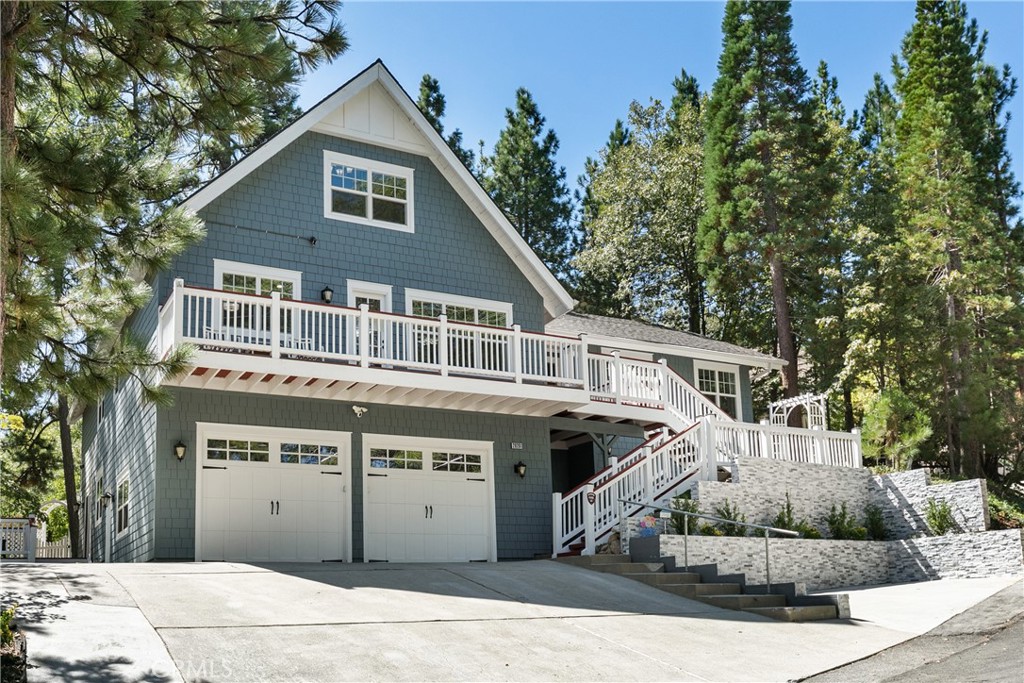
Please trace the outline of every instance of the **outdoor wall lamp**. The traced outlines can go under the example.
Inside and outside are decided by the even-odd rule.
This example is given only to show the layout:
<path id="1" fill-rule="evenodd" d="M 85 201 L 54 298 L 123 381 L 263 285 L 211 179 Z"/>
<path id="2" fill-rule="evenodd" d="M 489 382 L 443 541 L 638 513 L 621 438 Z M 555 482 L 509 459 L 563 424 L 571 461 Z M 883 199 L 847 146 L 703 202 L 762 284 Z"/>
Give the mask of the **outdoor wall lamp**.
<path id="1" fill-rule="evenodd" d="M 519 460 L 513 467 L 513 471 L 521 478 L 525 478 L 526 471 L 527 467 L 525 463 Z"/>
<path id="2" fill-rule="evenodd" d="M 325 286 L 321 291 L 321 297 L 322 301 L 326 304 L 331 304 L 333 299 L 334 292 L 329 286 Z"/>
<path id="3" fill-rule="evenodd" d="M 109 505 L 113 497 L 111 493 L 107 492 L 102 495 L 100 501 L 101 499 L 101 506 L 105 508 Z"/>
<path id="4" fill-rule="evenodd" d="M 187 449 L 186 445 L 180 440 L 174 445 L 174 453 L 178 461 L 181 462 L 185 457 Z"/>

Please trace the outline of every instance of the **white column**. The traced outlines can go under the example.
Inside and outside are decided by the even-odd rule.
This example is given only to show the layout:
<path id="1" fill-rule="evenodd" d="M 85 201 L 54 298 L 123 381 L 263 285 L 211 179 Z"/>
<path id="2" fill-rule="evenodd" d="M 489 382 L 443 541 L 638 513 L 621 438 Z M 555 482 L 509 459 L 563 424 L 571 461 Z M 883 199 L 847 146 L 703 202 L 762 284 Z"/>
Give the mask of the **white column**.
<path id="1" fill-rule="evenodd" d="M 586 333 L 579 333 L 580 353 L 579 352 L 580 373 L 580 377 L 582 381 L 582 388 L 585 392 L 589 392 L 591 384 L 590 376 L 588 343 Z"/>
<path id="2" fill-rule="evenodd" d="M 359 317 L 358 338 L 360 365 L 365 368 L 369 366 L 369 314 L 368 304 L 364 303 L 359 305 Z"/>
<path id="3" fill-rule="evenodd" d="M 662 358 L 658 360 L 660 368 L 660 375 L 661 397 L 663 406 L 663 410 L 668 410 L 670 403 L 670 398 L 668 376 L 667 359 Z"/>
<path id="4" fill-rule="evenodd" d="M 173 345 L 178 346 L 181 342 L 183 337 L 185 322 L 184 299 L 184 280 L 181 278 L 175 278 L 173 285 L 173 301 L 171 314 L 174 316 L 173 325 Z M 211 325 L 217 325 L 219 320 L 211 321 Z M 198 321 L 196 325 L 200 325 L 203 321 Z M 202 332 L 201 328 L 197 334 Z M 166 352 L 167 348 L 161 351 Z"/>
<path id="5" fill-rule="evenodd" d="M 511 359 L 512 369 L 516 383 L 522 383 L 522 341 L 521 326 L 517 324 L 512 325 L 513 336 L 512 340 Z"/>
<path id="6" fill-rule="evenodd" d="M 715 421 L 713 416 L 708 415 L 701 417 L 701 429 L 703 433 L 703 466 L 702 480 L 709 481 L 717 480 L 717 462 L 715 432 Z"/>
<path id="7" fill-rule="evenodd" d="M 591 555 L 595 554 L 596 548 L 596 527 L 594 505 L 596 504 L 590 502 L 591 495 L 594 491 L 594 484 L 587 484 L 584 488 L 583 515 L 585 546 L 581 554 L 586 555 Z"/>
<path id="8" fill-rule="evenodd" d="M 853 460 L 852 467 L 863 467 L 862 452 L 861 432 L 860 428 L 853 428 L 850 433 L 854 436 L 853 443 Z"/>
<path id="9" fill-rule="evenodd" d="M 28 562 L 36 562 L 38 538 L 37 534 L 38 530 L 36 524 L 36 518 L 33 514 L 28 517 L 28 524 L 23 527 L 24 531 L 24 539 L 26 558 Z"/>
<path id="10" fill-rule="evenodd" d="M 273 291 L 271 294 L 270 339 L 271 351 L 271 358 L 278 359 L 281 355 L 281 334 L 280 334 L 281 320 L 280 291 Z"/>
<path id="11" fill-rule="evenodd" d="M 615 402 L 620 405 L 622 401 L 622 369 L 620 357 L 620 352 L 617 350 L 613 350 L 611 354 L 613 357 L 614 379 L 615 391 Z"/>
<path id="12" fill-rule="evenodd" d="M 561 527 L 562 515 L 562 498 L 561 493 L 556 492 L 552 494 L 552 532 L 553 544 L 552 559 L 557 558 L 559 552 L 563 551 L 561 545 L 562 531 Z"/>
<path id="13" fill-rule="evenodd" d="M 438 359 L 440 366 L 440 371 L 442 376 L 447 376 L 449 373 L 449 362 L 448 357 L 449 341 L 448 320 L 446 314 L 440 314 L 439 319 L 438 354 Z"/>

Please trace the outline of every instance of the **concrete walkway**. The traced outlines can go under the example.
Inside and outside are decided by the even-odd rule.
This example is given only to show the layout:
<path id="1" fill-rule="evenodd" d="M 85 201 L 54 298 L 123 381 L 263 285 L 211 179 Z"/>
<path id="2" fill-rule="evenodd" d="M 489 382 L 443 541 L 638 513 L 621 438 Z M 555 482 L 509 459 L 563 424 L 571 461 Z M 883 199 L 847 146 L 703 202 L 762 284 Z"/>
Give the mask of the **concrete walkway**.
<path id="1" fill-rule="evenodd" d="M 28 637 L 32 681 L 610 680 L 765 681 L 803 678 L 859 660 L 925 632 L 1011 584 L 1015 579 L 959 580 L 866 589 L 852 594 L 852 620 L 790 624 L 708 606 L 619 577 L 547 561 L 490 564 L 404 565 L 254 565 L 230 563 L 162 563 L 115 565 L 58 563 L 33 565 L 6 563 L 2 568 L 2 602 L 20 602 L 19 616 Z"/>

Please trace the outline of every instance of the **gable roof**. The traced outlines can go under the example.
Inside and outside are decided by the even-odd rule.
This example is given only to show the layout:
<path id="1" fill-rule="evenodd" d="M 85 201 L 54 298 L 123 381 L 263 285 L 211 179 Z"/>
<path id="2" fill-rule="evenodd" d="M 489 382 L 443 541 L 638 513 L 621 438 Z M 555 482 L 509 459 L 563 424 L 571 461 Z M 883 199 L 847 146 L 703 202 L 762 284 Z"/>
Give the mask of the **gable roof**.
<path id="1" fill-rule="evenodd" d="M 303 134 L 326 122 L 329 117 L 362 92 L 377 84 L 388 94 L 398 110 L 427 143 L 426 154 L 506 253 L 542 297 L 547 318 L 554 319 L 573 308 L 572 298 L 523 239 L 475 178 L 455 155 L 380 59 L 372 64 L 320 101 L 295 121 L 277 133 L 225 171 L 212 179 L 187 198 L 182 204 L 193 212 L 203 208 Z M 343 136 L 335 127 L 329 134 Z"/>
<path id="2" fill-rule="evenodd" d="M 571 311 L 545 325 L 546 332 L 570 335 L 587 334 L 591 343 L 600 344 L 604 341 L 612 345 L 644 351 L 676 355 L 769 368 L 781 368 L 786 362 L 767 354 L 726 342 L 715 340 L 696 334 L 638 321 L 583 313 Z"/>

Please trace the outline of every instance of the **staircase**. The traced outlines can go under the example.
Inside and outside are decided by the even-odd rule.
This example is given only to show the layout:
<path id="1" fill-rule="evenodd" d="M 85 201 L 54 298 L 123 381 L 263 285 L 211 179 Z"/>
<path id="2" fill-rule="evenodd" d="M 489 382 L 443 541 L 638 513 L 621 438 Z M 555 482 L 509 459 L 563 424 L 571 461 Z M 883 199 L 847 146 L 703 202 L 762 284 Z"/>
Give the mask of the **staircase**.
<path id="1" fill-rule="evenodd" d="M 634 562 L 629 555 L 562 556 L 559 561 L 595 571 L 616 574 L 685 598 L 696 600 L 722 608 L 748 612 L 782 621 L 797 622 L 848 618 L 844 596 L 797 596 L 794 584 L 773 586 L 773 592 L 768 592 L 764 586 L 746 586 L 744 575 L 731 575 L 719 576 L 713 564 L 695 567 L 690 571 L 676 570 L 672 557 L 658 562 Z"/>

